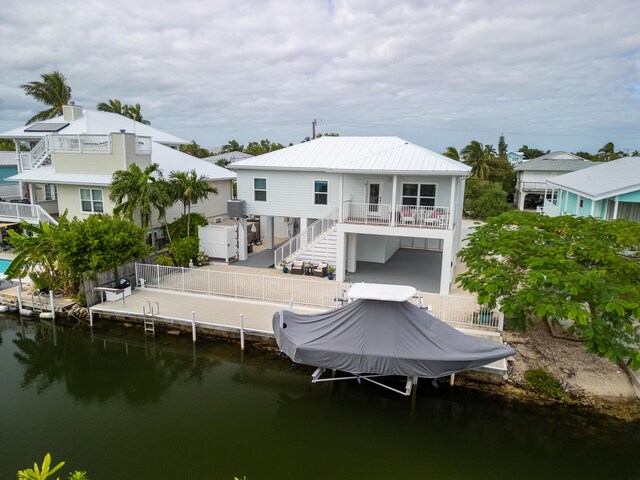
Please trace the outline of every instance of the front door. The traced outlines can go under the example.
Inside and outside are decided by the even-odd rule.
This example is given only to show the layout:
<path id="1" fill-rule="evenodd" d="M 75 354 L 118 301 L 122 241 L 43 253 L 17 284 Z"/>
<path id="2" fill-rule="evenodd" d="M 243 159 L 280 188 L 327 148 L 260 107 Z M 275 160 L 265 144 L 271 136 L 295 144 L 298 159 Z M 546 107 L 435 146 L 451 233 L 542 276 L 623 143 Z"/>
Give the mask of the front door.
<path id="1" fill-rule="evenodd" d="M 369 212 L 378 212 L 379 206 L 381 199 L 381 184 L 377 182 L 367 182 L 367 200 Z"/>

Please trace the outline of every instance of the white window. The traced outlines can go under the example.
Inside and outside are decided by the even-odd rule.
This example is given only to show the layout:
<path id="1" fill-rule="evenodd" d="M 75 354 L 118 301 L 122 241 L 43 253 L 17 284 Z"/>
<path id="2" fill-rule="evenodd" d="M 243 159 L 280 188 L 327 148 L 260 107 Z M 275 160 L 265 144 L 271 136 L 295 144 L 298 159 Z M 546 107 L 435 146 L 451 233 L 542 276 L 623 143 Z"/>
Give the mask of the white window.
<path id="1" fill-rule="evenodd" d="M 314 180 L 314 205 L 328 205 L 328 181 L 318 180 Z"/>
<path id="2" fill-rule="evenodd" d="M 436 188 L 435 184 L 404 183 L 402 187 L 402 204 L 412 206 L 435 206 Z"/>
<path id="3" fill-rule="evenodd" d="M 57 185 L 53 184 L 45 184 L 44 187 L 44 200 L 56 200 L 57 198 Z"/>
<path id="4" fill-rule="evenodd" d="M 266 178 L 254 178 L 254 201 L 267 201 L 267 182 Z"/>
<path id="5" fill-rule="evenodd" d="M 87 213 L 104 213 L 103 198 L 103 194 L 102 190 L 96 189 L 89 189 L 81 188 L 80 191 L 81 202 L 81 206 L 82 212 Z"/>

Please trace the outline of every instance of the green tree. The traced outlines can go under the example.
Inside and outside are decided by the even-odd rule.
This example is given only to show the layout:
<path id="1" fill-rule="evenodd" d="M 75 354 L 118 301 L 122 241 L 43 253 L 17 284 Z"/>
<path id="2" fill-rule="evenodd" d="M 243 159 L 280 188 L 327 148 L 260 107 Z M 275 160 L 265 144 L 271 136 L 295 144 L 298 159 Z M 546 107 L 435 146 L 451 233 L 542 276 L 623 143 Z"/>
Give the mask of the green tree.
<path id="1" fill-rule="evenodd" d="M 465 190 L 464 206 L 463 207 L 465 215 L 471 218 L 484 220 L 490 217 L 498 215 L 508 210 L 506 194 L 499 183 L 491 182 L 474 177 L 471 177 L 466 181 Z"/>
<path id="2" fill-rule="evenodd" d="M 460 161 L 460 155 L 458 151 L 455 147 L 451 146 L 447 147 L 446 151 L 441 154 L 444 156 L 453 159 L 457 161 Z"/>
<path id="3" fill-rule="evenodd" d="M 27 125 L 39 121 L 50 119 L 62 114 L 62 106 L 67 105 L 71 97 L 71 87 L 67 85 L 65 76 L 57 70 L 50 73 L 41 74 L 42 81 L 36 81 L 30 82 L 21 86 L 25 93 L 33 98 L 37 101 L 51 107 L 35 115 L 27 121 Z"/>
<path id="4" fill-rule="evenodd" d="M 169 181 L 173 194 L 173 198 L 183 203 L 183 214 L 187 214 L 187 237 L 190 233 L 191 205 L 201 200 L 207 199 L 210 194 L 218 194 L 217 189 L 211 186 L 204 176 L 198 176 L 195 169 L 188 172 L 180 171 L 172 171 L 169 176 Z"/>
<path id="5" fill-rule="evenodd" d="M 277 143 L 271 143 L 268 139 L 264 139 L 257 142 L 250 142 L 245 149 L 245 153 L 247 153 L 256 156 L 264 154 L 273 151 L 285 148 L 283 144 Z"/>
<path id="6" fill-rule="evenodd" d="M 193 237 L 198 237 L 198 226 L 205 226 L 209 223 L 206 217 L 202 214 L 198 212 L 192 212 L 190 218 L 186 215 L 181 216 L 165 226 L 165 231 L 170 242 L 180 239 L 185 238 L 189 236 L 187 231 L 188 223 L 189 221 L 189 225 L 193 230 Z"/>
<path id="7" fill-rule="evenodd" d="M 140 104 L 131 105 L 123 104 L 118 98 L 108 100 L 108 102 L 102 102 L 97 105 L 97 110 L 106 112 L 115 113 L 126 117 L 146 125 L 150 125 L 149 121 L 142 117 Z"/>
<path id="8" fill-rule="evenodd" d="M 236 151 L 239 152 L 244 152 L 245 150 L 244 145 L 239 144 L 236 139 L 233 139 L 223 146 L 220 152 L 221 153 L 228 153 Z"/>
<path id="9" fill-rule="evenodd" d="M 136 105 L 126 105 L 126 111 L 123 115 L 145 125 L 151 125 L 150 121 L 144 118 L 141 112 L 141 107 L 139 103 L 134 104 Z"/>
<path id="10" fill-rule="evenodd" d="M 112 270 L 128 261 L 145 256 L 149 251 L 145 241 L 146 231 L 129 221 L 103 214 L 104 215 L 91 215 L 82 221 L 76 218 L 69 220 L 64 216 L 60 218 L 59 228 L 55 240 L 57 254 L 65 274 L 73 283 L 76 292 L 80 287 L 84 273 L 90 274 Z"/>
<path id="11" fill-rule="evenodd" d="M 506 157 L 507 153 L 508 146 L 505 140 L 505 139 L 504 135 L 500 135 L 498 145 L 498 156 L 501 157 Z"/>
<path id="12" fill-rule="evenodd" d="M 7 139 L 0 139 L 0 151 L 15 151 L 16 149 L 15 144 L 13 140 Z"/>
<path id="13" fill-rule="evenodd" d="M 609 142 L 598 150 L 598 160 L 601 161 L 606 162 L 614 160 L 623 157 L 624 153 L 621 151 L 615 151 L 615 147 L 613 142 Z"/>
<path id="14" fill-rule="evenodd" d="M 514 211 L 490 218 L 485 225 L 479 226 L 468 239 L 468 245 L 459 254 L 469 270 L 456 278 L 466 290 L 477 293 L 480 304 L 499 305 L 512 324 L 525 327 L 534 316 L 543 319 L 566 319 L 572 323 L 572 330 L 585 339 L 587 349 L 614 361 L 628 361 L 634 369 L 640 366 L 640 326 L 635 319 L 640 318 L 640 224 L 626 220 L 604 221 L 588 217 L 549 217 L 528 212 Z"/>
<path id="15" fill-rule="evenodd" d="M 194 139 L 192 142 L 188 144 L 179 146 L 181 152 L 185 153 L 198 158 L 203 158 L 211 156 L 211 152 L 205 148 L 201 147 Z"/>
<path id="16" fill-rule="evenodd" d="M 59 225 L 44 223 L 33 225 L 22 223 L 22 234 L 12 230 L 8 230 L 9 241 L 15 248 L 13 253 L 16 255 L 5 272 L 8 278 L 23 278 L 29 274 L 36 288 L 69 291 L 70 283 L 59 262 L 59 253 L 56 242 Z"/>
<path id="17" fill-rule="evenodd" d="M 530 160 L 544 155 L 548 153 L 549 153 L 549 151 L 545 152 L 542 150 L 534 148 L 529 148 L 528 146 L 524 145 L 518 150 L 523 153 L 524 157 L 526 160 Z"/>
<path id="18" fill-rule="evenodd" d="M 119 99 L 110 99 L 107 103 L 101 102 L 97 104 L 97 110 L 100 111 L 113 113 L 121 115 L 125 115 L 127 105 L 122 103 Z"/>
<path id="19" fill-rule="evenodd" d="M 174 260 L 177 266 L 185 267 L 190 266 L 190 262 L 196 258 L 199 252 L 199 241 L 197 237 L 186 237 L 178 240 L 174 240 L 169 247 Z"/>
<path id="20" fill-rule="evenodd" d="M 631 155 L 629 156 L 636 157 L 640 157 L 640 151 L 639 151 L 636 149 L 634 149 L 631 153 Z"/>
<path id="21" fill-rule="evenodd" d="M 465 163 L 473 168 L 472 175 L 484 180 L 489 176 L 490 170 L 490 163 L 495 154 L 492 145 L 484 145 L 478 141 L 472 140 L 469 144 L 462 149 L 460 153 Z"/>
<path id="22" fill-rule="evenodd" d="M 578 151 L 573 154 L 587 160 L 592 161 L 600 161 L 600 159 L 596 154 L 595 156 L 588 152 L 580 151 Z"/>
<path id="23" fill-rule="evenodd" d="M 114 214 L 123 216 L 131 221 L 137 211 L 140 216 L 140 226 L 145 229 L 149 227 L 153 209 L 159 210 L 159 217 L 163 216 L 167 208 L 172 203 L 170 197 L 171 191 L 165 186 L 162 174 L 157 163 L 152 163 L 143 170 L 134 162 L 127 170 L 116 170 L 113 175 L 109 197 L 115 203 Z"/>

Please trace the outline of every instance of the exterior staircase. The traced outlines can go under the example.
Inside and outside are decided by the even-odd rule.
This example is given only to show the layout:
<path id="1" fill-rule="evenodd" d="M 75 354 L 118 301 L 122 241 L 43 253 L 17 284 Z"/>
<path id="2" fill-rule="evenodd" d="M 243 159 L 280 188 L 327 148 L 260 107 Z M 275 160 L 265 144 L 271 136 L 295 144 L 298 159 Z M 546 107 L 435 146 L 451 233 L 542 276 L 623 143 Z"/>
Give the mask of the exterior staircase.
<path id="1" fill-rule="evenodd" d="M 30 152 L 30 159 L 31 169 L 35 169 L 38 168 L 50 160 L 51 156 L 51 135 L 45 135 L 36 145 Z"/>
<path id="2" fill-rule="evenodd" d="M 274 253 L 274 264 L 276 268 L 281 265 L 290 263 L 296 260 L 310 261 L 315 263 L 324 262 L 334 266 L 336 262 L 336 251 L 337 247 L 336 226 L 338 213 L 337 209 L 328 215 L 318 220 L 312 224 L 306 229 L 276 249 Z"/>
<path id="3" fill-rule="evenodd" d="M 323 262 L 335 267 L 336 263 L 337 241 L 336 227 L 333 226 L 308 244 L 303 246 L 296 252 L 285 260 L 289 263 L 297 260 L 301 260 L 308 262 L 318 263 Z"/>

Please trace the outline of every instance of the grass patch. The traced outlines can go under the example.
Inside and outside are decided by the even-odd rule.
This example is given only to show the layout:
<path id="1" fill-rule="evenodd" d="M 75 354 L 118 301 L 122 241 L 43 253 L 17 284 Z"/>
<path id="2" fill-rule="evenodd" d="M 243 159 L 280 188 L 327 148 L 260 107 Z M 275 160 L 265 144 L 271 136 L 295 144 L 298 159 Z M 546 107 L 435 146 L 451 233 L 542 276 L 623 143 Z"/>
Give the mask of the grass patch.
<path id="1" fill-rule="evenodd" d="M 523 374 L 529 388 L 547 398 L 555 399 L 563 401 L 567 401 L 572 400 L 570 396 L 562 387 L 559 381 L 548 371 L 546 367 L 541 367 L 528 370 Z"/>

